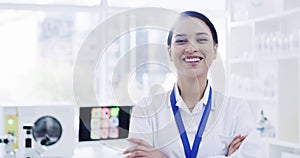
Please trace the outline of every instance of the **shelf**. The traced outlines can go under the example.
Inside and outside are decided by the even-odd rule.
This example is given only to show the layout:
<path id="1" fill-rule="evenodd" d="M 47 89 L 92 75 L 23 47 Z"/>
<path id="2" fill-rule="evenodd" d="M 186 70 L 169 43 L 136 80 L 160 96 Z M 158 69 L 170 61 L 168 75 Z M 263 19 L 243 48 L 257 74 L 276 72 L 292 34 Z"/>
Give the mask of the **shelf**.
<path id="1" fill-rule="evenodd" d="M 254 101 L 267 102 L 271 102 L 269 103 L 275 102 L 273 103 L 277 102 L 277 101 L 276 97 L 268 97 L 254 96 L 244 96 L 232 95 L 238 98 L 243 99 L 249 101 Z"/>
<path id="2" fill-rule="evenodd" d="M 255 8 L 248 3 L 247 7 L 241 8 L 246 10 L 241 11 L 249 13 L 247 18 L 239 18 L 244 20 L 234 21 L 228 20 L 228 32 L 229 36 L 228 41 L 227 67 L 229 76 L 228 83 L 229 85 L 228 92 L 234 96 L 248 101 L 257 112 L 262 110 L 268 114 L 268 118 L 272 123 L 276 130 L 276 139 L 264 138 L 264 142 L 269 146 L 267 158 L 280 158 L 282 153 L 300 153 L 300 99 L 299 101 L 300 85 L 300 36 L 299 32 L 300 26 L 299 20 L 295 20 L 300 16 L 300 0 L 267 0 L 260 6 Z M 228 0 L 230 6 L 236 1 Z M 261 96 L 258 94 L 266 94 Z"/>
<path id="3" fill-rule="evenodd" d="M 289 10 L 285 11 L 282 11 L 275 14 L 263 16 L 263 17 L 252 18 L 245 20 L 237 21 L 233 21 L 230 23 L 229 24 L 230 27 L 237 27 L 245 25 L 249 25 L 254 23 L 273 20 L 279 20 L 277 19 L 281 18 L 285 16 L 289 16 L 290 15 L 299 13 L 300 15 L 300 8 L 296 8 L 294 9 Z"/>
<path id="4" fill-rule="evenodd" d="M 254 24 L 254 21 L 249 19 L 248 20 L 244 20 L 235 22 L 232 22 L 228 24 L 230 28 L 231 27 L 233 28 L 236 27 L 241 27 L 241 26 Z"/>
<path id="5" fill-rule="evenodd" d="M 262 138 L 264 139 L 262 140 L 270 145 L 279 146 L 289 148 L 296 149 L 300 150 L 300 143 L 287 142 L 278 140 L 273 138 Z"/>
<path id="6" fill-rule="evenodd" d="M 282 55 L 268 56 L 256 57 L 255 59 L 254 57 L 242 58 L 236 58 L 229 60 L 228 59 L 229 63 L 233 63 L 231 64 L 237 63 L 253 63 L 257 62 L 274 61 L 280 60 L 291 59 L 300 58 L 300 54 L 290 54 L 286 56 Z"/>

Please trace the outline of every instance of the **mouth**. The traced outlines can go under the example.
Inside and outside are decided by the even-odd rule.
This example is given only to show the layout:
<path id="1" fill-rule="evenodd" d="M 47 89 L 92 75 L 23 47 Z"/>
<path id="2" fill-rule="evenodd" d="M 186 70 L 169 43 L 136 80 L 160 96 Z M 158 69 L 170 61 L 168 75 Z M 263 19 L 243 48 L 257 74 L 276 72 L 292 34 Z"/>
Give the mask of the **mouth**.
<path id="1" fill-rule="evenodd" d="M 193 57 L 184 57 L 183 60 L 184 61 L 187 63 L 195 63 L 199 62 L 205 58 L 201 57 L 197 56 L 198 57 L 195 56 Z"/>

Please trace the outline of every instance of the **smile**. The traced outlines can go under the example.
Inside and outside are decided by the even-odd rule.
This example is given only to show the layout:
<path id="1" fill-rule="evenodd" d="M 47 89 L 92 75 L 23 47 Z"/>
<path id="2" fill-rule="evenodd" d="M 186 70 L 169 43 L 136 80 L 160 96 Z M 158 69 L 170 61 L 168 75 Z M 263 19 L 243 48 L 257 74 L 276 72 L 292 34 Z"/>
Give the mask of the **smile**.
<path id="1" fill-rule="evenodd" d="M 201 57 L 187 57 L 183 59 L 184 61 L 190 63 L 194 62 L 198 62 L 204 58 Z"/>

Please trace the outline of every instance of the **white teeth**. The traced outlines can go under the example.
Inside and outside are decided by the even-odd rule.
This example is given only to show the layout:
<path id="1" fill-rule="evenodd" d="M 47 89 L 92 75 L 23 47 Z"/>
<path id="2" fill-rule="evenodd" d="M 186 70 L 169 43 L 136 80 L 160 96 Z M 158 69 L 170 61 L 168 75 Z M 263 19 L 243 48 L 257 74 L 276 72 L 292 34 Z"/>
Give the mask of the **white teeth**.
<path id="1" fill-rule="evenodd" d="M 185 61 L 188 62 L 196 62 L 200 61 L 200 58 L 185 58 Z"/>

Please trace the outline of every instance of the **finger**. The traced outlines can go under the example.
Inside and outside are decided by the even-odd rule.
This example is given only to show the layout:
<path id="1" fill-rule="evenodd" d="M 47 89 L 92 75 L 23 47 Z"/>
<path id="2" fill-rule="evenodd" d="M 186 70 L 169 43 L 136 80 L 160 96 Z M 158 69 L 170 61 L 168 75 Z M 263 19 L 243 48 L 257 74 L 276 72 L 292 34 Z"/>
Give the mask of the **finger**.
<path id="1" fill-rule="evenodd" d="M 233 144 L 230 144 L 229 149 L 234 149 L 239 148 L 243 141 L 242 140 Z"/>
<path id="2" fill-rule="evenodd" d="M 144 156 L 137 156 L 129 155 L 124 158 L 147 158 Z"/>
<path id="3" fill-rule="evenodd" d="M 147 152 L 141 151 L 136 151 L 132 154 L 136 157 L 143 157 L 147 156 Z"/>
<path id="4" fill-rule="evenodd" d="M 125 157 L 123 158 L 141 158 L 145 156 L 138 157 L 140 156 L 128 155 Z"/>
<path id="5" fill-rule="evenodd" d="M 129 148 L 123 152 L 124 154 L 131 153 L 137 151 L 149 151 L 149 149 L 147 147 L 139 145 L 135 145 L 135 146 Z"/>
<path id="6" fill-rule="evenodd" d="M 137 152 L 133 152 L 132 154 L 126 156 L 125 158 L 146 158 L 147 157 L 147 153 L 142 151 L 135 151 Z"/>
<path id="7" fill-rule="evenodd" d="M 229 156 L 236 151 L 237 151 L 242 143 L 243 142 L 239 142 L 239 143 L 234 144 L 236 145 L 231 145 L 229 148 L 227 155 L 228 156 Z"/>
<path id="8" fill-rule="evenodd" d="M 247 136 L 248 135 L 243 136 L 240 135 L 236 136 L 230 144 L 230 145 L 234 145 L 240 142 L 243 142 Z"/>
<path id="9" fill-rule="evenodd" d="M 237 144 L 243 142 L 244 138 L 241 137 L 243 136 L 236 136 L 233 140 L 229 145 L 228 149 L 230 150 L 234 148 Z"/>
<path id="10" fill-rule="evenodd" d="M 231 144 L 234 146 L 238 144 L 238 143 L 242 143 L 246 138 L 246 136 L 242 136 L 238 139 L 240 140 L 234 144 Z"/>
<path id="11" fill-rule="evenodd" d="M 243 143 L 241 142 L 238 143 L 233 146 L 234 151 L 235 150 L 239 149 L 240 145 Z"/>
<path id="12" fill-rule="evenodd" d="M 242 140 L 246 139 L 247 135 L 243 136 L 241 136 Z"/>
<path id="13" fill-rule="evenodd" d="M 227 156 L 229 156 L 233 153 L 238 150 L 240 146 L 246 137 L 247 136 L 243 136 L 239 135 L 237 136 L 236 136 L 230 144 L 228 148 L 228 151 Z"/>
<path id="14" fill-rule="evenodd" d="M 145 141 L 141 139 L 133 138 L 128 138 L 127 140 L 129 141 L 137 144 L 140 145 L 147 147 L 153 147 Z"/>
<path id="15" fill-rule="evenodd" d="M 124 158 L 133 158 L 129 155 L 128 155 Z"/>
<path id="16" fill-rule="evenodd" d="M 233 148 L 230 148 L 228 152 L 228 156 L 229 156 L 233 153 L 238 150 L 242 142 L 239 143 L 234 146 L 231 147 Z"/>
<path id="17" fill-rule="evenodd" d="M 123 151 L 123 154 L 126 154 L 131 153 L 127 150 Z"/>
<path id="18" fill-rule="evenodd" d="M 240 136 L 236 136 L 230 144 L 229 146 L 232 146 L 241 141 L 241 137 Z"/>

